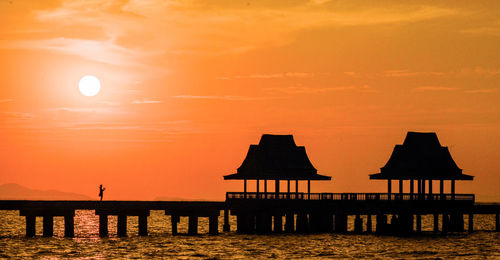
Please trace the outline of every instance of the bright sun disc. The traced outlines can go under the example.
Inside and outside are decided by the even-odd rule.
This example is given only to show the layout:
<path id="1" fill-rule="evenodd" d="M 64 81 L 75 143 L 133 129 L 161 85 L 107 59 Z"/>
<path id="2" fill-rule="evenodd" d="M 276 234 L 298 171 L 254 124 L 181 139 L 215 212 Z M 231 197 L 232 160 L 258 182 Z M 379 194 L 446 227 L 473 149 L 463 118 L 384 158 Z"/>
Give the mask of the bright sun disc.
<path id="1" fill-rule="evenodd" d="M 85 75 L 87 76 L 82 77 L 79 82 L 79 90 L 81 94 L 88 97 L 97 95 L 100 91 L 101 87 L 101 84 L 98 78 L 94 76 L 90 75 Z"/>

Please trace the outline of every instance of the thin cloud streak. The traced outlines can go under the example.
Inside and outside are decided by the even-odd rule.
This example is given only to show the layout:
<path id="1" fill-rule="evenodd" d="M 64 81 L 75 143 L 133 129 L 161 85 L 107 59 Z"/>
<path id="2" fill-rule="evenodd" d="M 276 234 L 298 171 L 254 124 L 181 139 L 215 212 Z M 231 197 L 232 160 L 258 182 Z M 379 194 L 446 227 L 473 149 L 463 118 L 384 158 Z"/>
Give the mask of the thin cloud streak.
<path id="1" fill-rule="evenodd" d="M 435 91 L 454 91 L 458 89 L 450 87 L 434 86 L 420 86 L 422 87 L 418 87 L 411 90 L 414 92 L 418 92 Z"/>

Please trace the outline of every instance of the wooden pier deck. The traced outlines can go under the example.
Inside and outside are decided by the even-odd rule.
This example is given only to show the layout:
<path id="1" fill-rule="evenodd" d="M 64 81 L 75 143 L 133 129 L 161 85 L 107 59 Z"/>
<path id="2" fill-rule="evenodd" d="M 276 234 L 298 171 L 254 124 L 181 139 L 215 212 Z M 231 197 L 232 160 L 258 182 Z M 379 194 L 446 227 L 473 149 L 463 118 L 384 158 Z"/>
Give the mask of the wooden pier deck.
<path id="1" fill-rule="evenodd" d="M 388 232 L 390 226 L 397 224 L 392 230 L 402 230 L 408 232 L 419 232 L 421 228 L 421 215 L 434 215 L 435 231 L 439 231 L 438 218 L 442 216 L 441 232 L 464 232 L 464 216 L 468 216 L 468 230 L 473 231 L 474 214 L 496 214 L 496 230 L 500 232 L 500 203 L 476 203 L 474 194 L 430 194 L 422 195 L 373 193 L 235 193 L 227 192 L 225 201 L 66 201 L 0 200 L 0 210 L 18 210 L 21 216 L 26 216 L 26 235 L 30 237 L 35 235 L 36 217 L 43 217 L 43 235 L 47 237 L 53 236 L 53 216 L 63 216 L 65 220 L 65 236 L 74 237 L 74 220 L 75 210 L 94 210 L 99 217 L 99 235 L 108 236 L 108 216 L 113 215 L 118 216 L 117 231 L 118 236 L 127 236 L 127 216 L 139 216 L 139 235 L 148 235 L 147 223 L 150 210 L 161 210 L 171 217 L 172 233 L 177 235 L 177 224 L 181 216 L 189 217 L 188 234 L 198 234 L 198 217 L 209 217 L 209 234 L 218 234 L 218 216 L 224 211 L 224 220 L 223 231 L 229 231 L 229 214 L 237 216 L 237 229 L 238 233 L 303 232 L 347 232 L 348 215 L 355 215 L 355 232 L 367 231 Z M 367 215 L 366 226 L 364 229 L 362 215 Z M 376 216 L 376 226 L 372 221 L 372 216 Z"/>

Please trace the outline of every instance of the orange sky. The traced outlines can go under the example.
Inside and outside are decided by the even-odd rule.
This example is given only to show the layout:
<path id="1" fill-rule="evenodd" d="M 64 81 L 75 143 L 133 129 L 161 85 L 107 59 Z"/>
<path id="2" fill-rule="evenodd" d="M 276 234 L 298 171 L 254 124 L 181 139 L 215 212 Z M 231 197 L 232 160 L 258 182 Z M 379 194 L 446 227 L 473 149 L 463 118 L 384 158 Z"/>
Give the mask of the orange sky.
<path id="1" fill-rule="evenodd" d="M 161 0 L 100 1 L 43 1 L 1 0 L 0 6 L 0 184 L 13 182 L 35 189 L 57 189 L 97 197 L 99 183 L 107 187 L 105 198 L 110 199 L 152 199 L 161 196 L 213 199 L 223 199 L 225 192 L 241 190 L 243 185 L 237 181 L 223 181 L 222 175 L 233 173 L 243 160 L 250 144 L 257 144 L 262 133 L 293 134 L 297 144 L 305 146 L 313 165 L 323 174 L 332 176 L 333 182 L 312 183 L 313 191 L 346 192 L 385 191 L 385 182 L 369 181 L 368 174 L 377 172 L 387 161 L 394 146 L 402 143 L 407 131 L 436 131 L 443 146 L 448 146 L 457 164 L 476 179 L 472 182 L 458 182 L 457 192 L 477 194 L 480 200 L 500 200 L 500 17 L 500 2 L 494 1 L 377 1 L 378 5 L 361 1 L 199 1 Z M 87 74 L 96 75 L 102 82 L 102 91 L 97 97 L 85 97 L 78 92 L 78 79 Z"/>

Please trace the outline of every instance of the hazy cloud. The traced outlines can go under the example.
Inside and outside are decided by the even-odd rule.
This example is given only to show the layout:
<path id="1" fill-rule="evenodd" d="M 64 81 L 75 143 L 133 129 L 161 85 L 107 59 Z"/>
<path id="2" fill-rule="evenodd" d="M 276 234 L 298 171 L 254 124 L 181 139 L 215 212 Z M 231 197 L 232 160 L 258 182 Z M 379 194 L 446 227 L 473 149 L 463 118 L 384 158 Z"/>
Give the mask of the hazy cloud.
<path id="1" fill-rule="evenodd" d="M 458 89 L 450 87 L 436 86 L 422 86 L 420 87 L 419 87 L 412 89 L 412 91 L 417 92 L 435 91 L 454 91 Z"/>
<path id="2" fill-rule="evenodd" d="M 132 101 L 132 104 L 157 104 L 162 103 L 161 101 L 157 100 L 152 100 L 144 99 L 142 100 L 136 100 Z"/>

